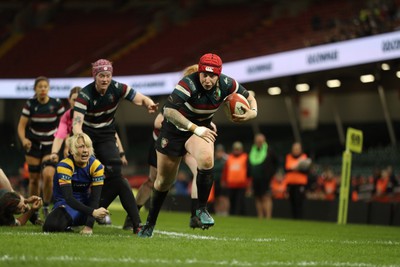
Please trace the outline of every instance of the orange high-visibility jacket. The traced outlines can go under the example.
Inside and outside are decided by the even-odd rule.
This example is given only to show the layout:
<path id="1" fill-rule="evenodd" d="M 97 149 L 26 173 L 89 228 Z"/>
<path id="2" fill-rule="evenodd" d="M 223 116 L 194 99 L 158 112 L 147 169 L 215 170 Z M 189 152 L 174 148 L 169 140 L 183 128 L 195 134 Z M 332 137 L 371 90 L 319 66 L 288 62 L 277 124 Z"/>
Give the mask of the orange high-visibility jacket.
<path id="1" fill-rule="evenodd" d="M 293 157 L 293 155 L 289 153 L 286 157 L 285 166 L 286 173 L 285 178 L 286 182 L 289 186 L 290 184 L 299 185 L 306 185 L 308 181 L 308 175 L 304 173 L 299 171 L 293 170 L 298 164 L 301 160 L 303 160 L 307 159 L 307 155 L 303 153 L 298 157 Z"/>
<path id="2" fill-rule="evenodd" d="M 287 195 L 287 187 L 286 182 L 285 180 L 279 181 L 277 179 L 273 178 L 270 185 L 272 196 L 275 199 L 285 199 Z"/>
<path id="3" fill-rule="evenodd" d="M 248 184 L 248 178 L 247 174 L 248 166 L 248 157 L 247 153 L 242 153 L 241 155 L 237 156 L 230 154 L 226 160 L 223 172 L 222 178 L 225 182 L 228 188 L 245 188 Z"/>

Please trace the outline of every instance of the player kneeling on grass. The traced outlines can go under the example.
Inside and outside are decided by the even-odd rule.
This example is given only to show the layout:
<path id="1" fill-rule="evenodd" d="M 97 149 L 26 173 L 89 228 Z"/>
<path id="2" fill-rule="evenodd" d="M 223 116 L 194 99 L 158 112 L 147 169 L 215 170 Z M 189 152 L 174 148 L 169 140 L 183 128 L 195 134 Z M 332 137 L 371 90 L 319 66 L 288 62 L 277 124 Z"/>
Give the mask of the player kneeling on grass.
<path id="1" fill-rule="evenodd" d="M 80 234 L 91 234 L 95 219 L 102 219 L 108 214 L 108 210 L 102 207 L 98 207 L 102 188 L 104 180 L 104 166 L 94 156 L 92 142 L 88 135 L 82 133 L 74 135 L 68 139 L 70 150 L 70 156 L 64 159 L 57 164 L 56 173 L 54 176 L 53 191 L 55 202 L 53 210 L 46 219 L 43 228 L 43 232 L 59 232 L 71 230 L 71 226 L 78 226 L 85 225 Z"/>
<path id="2" fill-rule="evenodd" d="M 217 134 L 211 127 L 211 122 L 214 114 L 227 96 L 234 93 L 239 93 L 247 99 L 250 107 L 245 107 L 241 115 L 234 114 L 232 120 L 236 122 L 243 122 L 255 118 L 257 114 L 257 103 L 254 97 L 242 86 L 233 79 L 221 73 L 222 67 L 222 60 L 218 55 L 209 53 L 200 58 L 198 71 L 183 78 L 175 87 L 168 99 L 163 111 L 164 118 L 159 136 L 156 141 L 157 159 L 157 174 L 150 202 L 150 208 L 146 223 L 138 233 L 138 237 L 152 237 L 154 228 L 162 205 L 169 191 L 175 180 L 182 158 L 186 153 L 190 153 L 196 161 L 198 170 L 196 179 L 198 194 L 198 208 L 194 214 L 204 230 L 214 225 L 214 220 L 207 210 L 207 202 L 213 182 L 214 144 Z"/>

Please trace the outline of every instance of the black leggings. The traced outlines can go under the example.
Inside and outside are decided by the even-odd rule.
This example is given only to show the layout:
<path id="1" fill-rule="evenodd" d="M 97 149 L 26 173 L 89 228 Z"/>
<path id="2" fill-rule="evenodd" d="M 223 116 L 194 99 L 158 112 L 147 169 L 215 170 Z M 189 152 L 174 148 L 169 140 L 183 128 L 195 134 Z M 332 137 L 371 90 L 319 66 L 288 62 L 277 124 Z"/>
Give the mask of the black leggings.
<path id="1" fill-rule="evenodd" d="M 230 215 L 245 215 L 245 193 L 246 189 L 244 188 L 231 188 L 229 189 L 230 209 Z"/>
<path id="2" fill-rule="evenodd" d="M 105 174 L 106 178 L 122 177 L 122 161 L 121 161 L 118 148 L 117 149 L 115 138 L 108 140 L 108 139 L 101 142 L 93 142 L 93 146 L 96 158 L 104 165 L 105 169 Z"/>
<path id="3" fill-rule="evenodd" d="M 292 217 L 295 219 L 302 219 L 303 217 L 303 205 L 305 197 L 305 187 L 304 185 L 300 185 L 294 184 L 296 185 L 288 185 L 289 198 L 291 206 L 292 212 Z"/>
<path id="4" fill-rule="evenodd" d="M 43 231 L 46 232 L 62 232 L 66 231 L 69 226 L 72 226 L 72 222 L 73 222 L 71 217 L 63 207 L 59 207 L 50 212 L 49 214 L 46 218 L 46 219 L 43 226 Z"/>
<path id="5" fill-rule="evenodd" d="M 108 208 L 112 201 L 118 196 L 120 197 L 121 203 L 128 215 L 132 220 L 134 226 L 137 227 L 141 223 L 135 198 L 132 192 L 132 189 L 127 180 L 122 175 L 122 161 L 121 161 L 118 148 L 116 144 L 115 131 L 112 127 L 104 129 L 98 129 L 94 130 L 84 126 L 83 130 L 92 138 L 95 155 L 104 166 L 105 168 L 105 178 L 100 201 L 100 207 Z"/>
<path id="6" fill-rule="evenodd" d="M 119 196 L 122 205 L 125 210 L 128 214 L 128 215 L 132 220 L 133 226 L 137 227 L 141 222 L 139 215 L 139 213 L 134 195 L 133 195 L 131 187 L 126 179 L 121 177 L 119 178 L 106 178 L 103 185 L 100 202 L 100 207 L 108 208 L 109 205 L 114 201 L 117 196 Z"/>

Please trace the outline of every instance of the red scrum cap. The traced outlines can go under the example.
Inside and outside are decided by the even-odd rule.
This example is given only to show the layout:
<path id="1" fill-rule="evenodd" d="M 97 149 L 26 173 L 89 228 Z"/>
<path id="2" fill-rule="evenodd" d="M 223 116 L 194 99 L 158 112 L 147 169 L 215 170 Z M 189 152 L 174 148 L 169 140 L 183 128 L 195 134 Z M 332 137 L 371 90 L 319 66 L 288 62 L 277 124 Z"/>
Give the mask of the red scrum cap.
<path id="1" fill-rule="evenodd" d="M 219 76 L 221 74 L 222 68 L 222 61 L 220 57 L 218 55 L 210 53 L 207 53 L 202 56 L 199 61 L 199 65 L 198 72 L 211 72 Z"/>
<path id="2" fill-rule="evenodd" d="M 92 64 L 92 74 L 94 78 L 98 75 L 97 74 L 104 71 L 108 71 L 112 73 L 113 71 L 112 62 L 109 61 L 105 59 L 100 59 L 93 63 Z"/>

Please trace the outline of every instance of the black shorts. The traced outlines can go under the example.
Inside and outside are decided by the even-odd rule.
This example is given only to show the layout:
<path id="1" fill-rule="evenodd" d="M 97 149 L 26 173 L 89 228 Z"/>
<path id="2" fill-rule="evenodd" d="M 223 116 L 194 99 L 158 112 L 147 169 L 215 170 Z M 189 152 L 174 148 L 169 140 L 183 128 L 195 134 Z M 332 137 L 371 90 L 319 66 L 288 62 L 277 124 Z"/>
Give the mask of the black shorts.
<path id="1" fill-rule="evenodd" d="M 270 180 L 272 180 L 267 178 L 265 179 L 253 179 L 253 192 L 254 196 L 259 197 L 261 197 L 265 195 L 265 194 L 269 194 L 271 192 L 270 185 Z"/>
<path id="2" fill-rule="evenodd" d="M 122 177 L 122 162 L 120 157 L 118 148 L 116 142 L 115 134 L 115 130 L 111 127 L 107 127 L 99 129 L 94 129 L 89 127 L 83 126 L 83 130 L 91 139 L 93 143 L 93 147 L 96 158 L 105 166 L 105 178 L 112 178 L 116 177 L 118 178 Z"/>
<path id="3" fill-rule="evenodd" d="M 179 157 L 184 156 L 187 152 L 185 148 L 185 144 L 188 139 L 194 134 L 189 131 L 182 131 L 177 129 L 176 126 L 164 119 L 160 133 L 158 138 L 156 141 L 156 149 L 161 153 L 166 155 Z"/>
<path id="4" fill-rule="evenodd" d="M 46 155 L 47 155 L 51 154 L 52 144 L 46 145 L 41 144 L 39 141 L 37 141 L 31 140 L 32 144 L 31 149 L 25 153 L 27 154 L 25 155 L 31 156 L 35 158 L 42 158 Z"/>
<path id="5" fill-rule="evenodd" d="M 157 163 L 156 146 L 156 141 L 154 140 L 151 144 L 149 148 L 148 155 L 148 163 L 149 165 L 154 167 L 157 168 Z"/>

